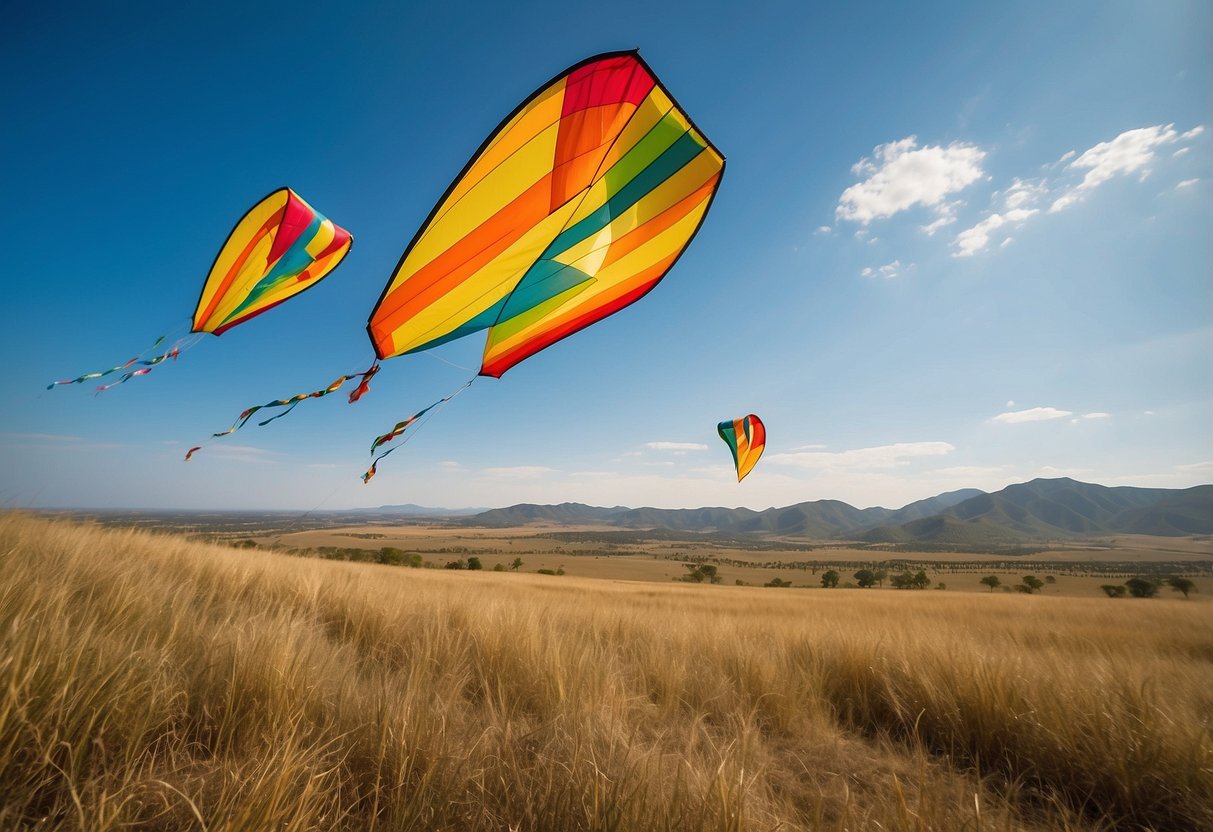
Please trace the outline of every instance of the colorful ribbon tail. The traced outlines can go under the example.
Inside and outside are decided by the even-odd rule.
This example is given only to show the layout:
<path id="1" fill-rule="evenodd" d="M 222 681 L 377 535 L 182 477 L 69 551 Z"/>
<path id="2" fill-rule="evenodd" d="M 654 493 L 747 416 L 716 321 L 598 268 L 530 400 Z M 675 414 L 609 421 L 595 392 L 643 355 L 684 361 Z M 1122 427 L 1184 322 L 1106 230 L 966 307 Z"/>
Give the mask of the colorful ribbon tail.
<path id="1" fill-rule="evenodd" d="M 162 335 L 149 347 L 133 358 L 124 363 L 103 371 L 84 374 L 74 379 L 54 381 L 46 388 L 50 390 L 57 386 L 81 383 L 127 369 L 134 364 L 139 363 L 150 366 L 158 363 L 168 357 L 176 358 L 179 353 L 177 346 L 161 357 L 148 361 L 140 361 L 141 356 L 155 349 L 165 341 L 167 336 Z"/>
<path id="2" fill-rule="evenodd" d="M 189 462 L 193 454 L 197 451 L 201 450 L 202 446 L 196 446 L 189 449 L 185 456 L 184 461 Z"/>
<path id="3" fill-rule="evenodd" d="M 371 467 L 362 475 L 361 479 L 363 480 L 364 484 L 368 484 L 371 479 L 375 476 L 376 472 L 376 464 L 373 463 Z"/>
<path id="4" fill-rule="evenodd" d="M 367 371 L 361 374 L 362 381 L 355 390 L 350 393 L 348 401 L 351 404 L 357 401 L 369 391 L 369 387 L 370 381 L 380 369 L 378 362 L 375 362 Z"/>

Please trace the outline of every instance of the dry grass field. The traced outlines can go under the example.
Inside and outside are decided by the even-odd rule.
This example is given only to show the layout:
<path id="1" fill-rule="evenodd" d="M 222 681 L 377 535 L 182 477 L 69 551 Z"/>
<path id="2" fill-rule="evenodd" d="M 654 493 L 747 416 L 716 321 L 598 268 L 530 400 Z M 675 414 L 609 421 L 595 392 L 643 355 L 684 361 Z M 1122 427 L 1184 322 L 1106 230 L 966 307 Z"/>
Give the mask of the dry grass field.
<path id="1" fill-rule="evenodd" d="M 1213 830 L 1213 620 L 1208 603 L 1169 597 L 1119 600 L 994 593 L 794 590 L 609 581 L 515 573 L 410 569 L 234 549 L 177 537 L 0 514 L 0 829 L 365 830 Z"/>
<path id="2" fill-rule="evenodd" d="M 475 554 L 487 569 L 509 565 L 517 556 L 523 560 L 522 572 L 563 568 L 568 576 L 625 581 L 670 582 L 688 574 L 683 563 L 700 556 L 717 565 L 724 584 L 741 582 L 759 586 L 777 577 L 797 587 L 820 587 L 820 572 L 835 567 L 846 583 L 859 566 L 897 558 L 929 572 L 932 588 L 943 582 L 949 592 L 988 592 L 979 578 L 995 573 L 1008 591 L 1027 574 L 1055 577 L 1042 594 L 1092 598 L 1103 597 L 1100 585 L 1120 583 L 1133 572 L 1098 568 L 1110 561 L 1133 561 L 1148 567 L 1163 562 L 1185 564 L 1184 571 L 1198 586 L 1193 601 L 1213 603 L 1213 541 L 1207 538 L 1174 538 L 1122 535 L 1056 544 L 1021 558 L 972 552 L 901 553 L 877 548 L 861 549 L 834 542 L 757 538 L 755 548 L 740 548 L 705 537 L 699 544 L 691 534 L 683 540 L 644 539 L 643 533 L 625 543 L 603 543 L 622 530 L 607 526 L 567 526 L 538 524 L 504 528 L 483 528 L 417 523 L 402 525 L 355 526 L 256 536 L 255 541 L 264 546 L 316 551 L 321 547 L 374 550 L 387 546 L 418 553 L 437 566 Z M 808 560 L 821 566 L 804 566 Z"/>

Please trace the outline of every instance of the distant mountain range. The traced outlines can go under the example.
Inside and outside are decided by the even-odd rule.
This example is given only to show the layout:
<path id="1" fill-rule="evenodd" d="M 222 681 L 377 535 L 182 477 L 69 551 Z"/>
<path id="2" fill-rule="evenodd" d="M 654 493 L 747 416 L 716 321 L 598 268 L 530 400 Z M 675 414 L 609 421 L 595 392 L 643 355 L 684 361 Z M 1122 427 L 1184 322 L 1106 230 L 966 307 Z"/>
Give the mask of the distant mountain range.
<path id="1" fill-rule="evenodd" d="M 411 517 L 426 518 L 451 517 L 461 517 L 474 515 L 485 512 L 485 508 L 463 508 L 455 509 L 428 507 L 412 504 L 402 504 L 398 505 L 382 505 L 375 509 L 363 510 L 355 510 L 361 513 L 392 514 Z"/>
<path id="2" fill-rule="evenodd" d="M 1062 478 L 1031 480 L 989 494 L 976 489 L 962 489 L 915 502 L 896 510 L 878 507 L 859 509 L 837 500 L 819 500 L 761 511 L 715 507 L 688 509 L 597 507 L 574 503 L 554 505 L 523 504 L 479 513 L 460 521 L 468 525 L 499 527 L 541 522 L 568 525 L 607 525 L 628 528 L 741 534 L 754 533 L 824 539 L 842 539 L 898 543 L 985 544 L 1111 533 L 1129 533 L 1174 536 L 1213 533 L 1213 484 L 1184 489 L 1158 489 L 1103 486 Z"/>

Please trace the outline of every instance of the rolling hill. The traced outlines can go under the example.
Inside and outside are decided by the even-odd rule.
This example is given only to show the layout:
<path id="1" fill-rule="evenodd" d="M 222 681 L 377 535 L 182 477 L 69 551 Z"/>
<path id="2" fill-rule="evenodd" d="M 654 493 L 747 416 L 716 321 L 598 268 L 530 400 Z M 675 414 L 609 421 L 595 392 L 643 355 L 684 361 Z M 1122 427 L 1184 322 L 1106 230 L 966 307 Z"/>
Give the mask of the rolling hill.
<path id="1" fill-rule="evenodd" d="M 1166 535 L 1213 534 L 1213 484 L 1181 489 L 1110 487 L 1057 477 L 1014 484 L 992 494 L 965 488 L 914 502 L 896 510 L 878 507 L 860 509 L 838 500 L 818 500 L 758 511 L 745 508 L 710 507 L 691 509 L 597 507 L 576 503 L 553 505 L 524 504 L 484 512 L 461 521 L 475 526 L 511 526 L 540 522 L 567 525 L 608 525 L 629 528 L 744 534 L 785 535 L 821 539 L 856 539 L 868 542 L 1009 543 L 1024 540 L 1115 533 Z"/>

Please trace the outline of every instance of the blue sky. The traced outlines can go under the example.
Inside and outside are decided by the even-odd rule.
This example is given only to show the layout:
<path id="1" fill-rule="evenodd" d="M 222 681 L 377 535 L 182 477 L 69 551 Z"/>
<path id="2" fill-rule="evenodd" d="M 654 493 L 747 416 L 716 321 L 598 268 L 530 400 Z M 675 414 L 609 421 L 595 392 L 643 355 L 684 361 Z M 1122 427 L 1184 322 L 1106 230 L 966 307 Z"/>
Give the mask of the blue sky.
<path id="1" fill-rule="evenodd" d="M 28 3 L 8 16 L 0 42 L 5 127 L 0 132 L 0 217 L 11 239 L 3 262 L 5 383 L 0 401 L 0 501 L 7 506 L 247 508 L 341 508 L 407 502 L 455 507 L 537 502 L 760 508 L 822 498 L 893 507 L 943 491 L 1064 475 L 1111 485 L 1181 487 L 1213 481 L 1213 148 L 1211 8 L 1207 2 L 842 4 L 606 3 L 293 4 L 121 4 L 73 9 Z M 522 363 L 499 380 L 481 379 L 431 420 L 363 486 L 371 438 L 467 381 L 484 345 L 482 336 L 388 362 L 361 403 L 331 395 L 265 428 L 249 427 L 182 463 L 183 451 L 229 423 L 245 406 L 318 388 L 371 362 L 364 321 L 409 239 L 478 144 L 521 99 L 560 70 L 593 53 L 635 47 L 729 161 L 721 191 L 698 237 L 662 284 L 639 303 Z M 286 184 L 356 236 L 351 256 L 320 286 L 220 338 L 207 336 L 177 362 L 97 396 L 87 384 L 44 391 L 46 383 L 117 364 L 187 321 L 216 250 L 251 203 Z M 752 411 L 762 416 L 770 436 L 765 458 L 740 486 L 715 424 Z"/>

